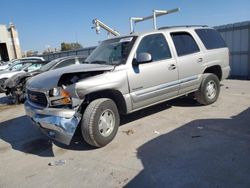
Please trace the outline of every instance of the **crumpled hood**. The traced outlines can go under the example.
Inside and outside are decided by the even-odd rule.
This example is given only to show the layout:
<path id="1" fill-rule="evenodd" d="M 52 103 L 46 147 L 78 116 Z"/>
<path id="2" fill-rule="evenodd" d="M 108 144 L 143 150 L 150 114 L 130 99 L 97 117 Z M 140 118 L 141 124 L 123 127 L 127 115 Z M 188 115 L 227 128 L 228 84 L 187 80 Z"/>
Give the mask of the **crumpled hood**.
<path id="1" fill-rule="evenodd" d="M 33 77 L 29 80 L 28 79 L 27 85 L 26 83 L 27 88 L 35 90 L 46 90 L 46 91 L 50 89 L 58 86 L 58 82 L 61 77 L 63 74 L 72 73 L 86 72 L 101 71 L 109 71 L 113 69 L 114 67 L 113 65 L 109 65 L 91 64 L 79 64 L 77 65 L 73 65 L 66 67 L 48 71 Z"/>
<path id="2" fill-rule="evenodd" d="M 20 82 L 20 80 L 23 80 L 25 78 L 34 76 L 42 72 L 34 71 L 33 71 L 31 72 L 21 72 L 14 75 L 5 81 L 5 87 L 12 88 L 12 87 L 16 87 Z"/>

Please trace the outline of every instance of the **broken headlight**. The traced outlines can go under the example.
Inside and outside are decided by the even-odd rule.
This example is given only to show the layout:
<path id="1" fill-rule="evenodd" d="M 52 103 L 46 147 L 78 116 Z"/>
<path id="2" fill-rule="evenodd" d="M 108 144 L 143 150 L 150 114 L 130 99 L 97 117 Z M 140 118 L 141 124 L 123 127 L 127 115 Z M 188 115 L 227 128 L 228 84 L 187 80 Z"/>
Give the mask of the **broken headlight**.
<path id="1" fill-rule="evenodd" d="M 52 106 L 57 106 L 68 105 L 72 105 L 72 100 L 70 95 L 69 92 L 68 92 L 64 89 L 60 87 L 56 88 L 54 88 L 49 91 L 49 97 L 51 105 Z"/>

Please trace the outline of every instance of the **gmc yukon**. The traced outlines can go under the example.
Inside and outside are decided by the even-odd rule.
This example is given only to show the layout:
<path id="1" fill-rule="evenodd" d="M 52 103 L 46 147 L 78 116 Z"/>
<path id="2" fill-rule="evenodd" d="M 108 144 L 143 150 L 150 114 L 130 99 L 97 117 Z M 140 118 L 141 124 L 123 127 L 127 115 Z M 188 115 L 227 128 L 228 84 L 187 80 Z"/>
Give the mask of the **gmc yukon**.
<path id="1" fill-rule="evenodd" d="M 103 41 L 92 53 L 86 60 L 85 64 L 75 65 L 46 72 L 32 78 L 28 82 L 26 87 L 27 91 L 27 100 L 25 104 L 26 113 L 45 134 L 49 137 L 65 144 L 70 144 L 72 138 L 78 126 L 80 126 L 83 137 L 88 144 L 98 147 L 104 146 L 113 140 L 117 132 L 120 122 L 120 114 L 128 114 L 155 104 L 192 93 L 199 103 L 203 105 L 208 105 L 214 103 L 218 98 L 220 91 L 220 81 L 228 77 L 230 72 L 229 61 L 229 51 L 225 43 L 217 31 L 211 28 L 204 26 L 182 26 L 180 27 L 173 27 L 161 28 L 152 32 L 136 33 L 121 37 L 117 37 Z"/>

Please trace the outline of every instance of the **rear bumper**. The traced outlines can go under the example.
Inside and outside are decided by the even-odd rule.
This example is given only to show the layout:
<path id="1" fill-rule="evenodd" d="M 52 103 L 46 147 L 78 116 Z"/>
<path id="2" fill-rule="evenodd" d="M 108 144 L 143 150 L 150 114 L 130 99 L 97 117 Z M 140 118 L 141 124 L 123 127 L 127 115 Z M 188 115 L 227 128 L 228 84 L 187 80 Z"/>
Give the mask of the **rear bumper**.
<path id="1" fill-rule="evenodd" d="M 31 119 L 35 124 L 35 125 L 39 127 L 43 133 L 47 135 L 48 137 L 64 144 L 69 145 L 75 132 L 78 125 L 81 119 L 81 114 L 73 110 L 66 109 L 62 109 L 50 108 L 40 109 L 33 105 L 28 101 L 26 101 L 24 105 L 25 107 L 26 113 Z"/>
<path id="2" fill-rule="evenodd" d="M 229 77 L 231 69 L 230 66 L 226 66 L 228 67 L 223 67 L 222 70 L 222 80 L 227 79 Z"/>

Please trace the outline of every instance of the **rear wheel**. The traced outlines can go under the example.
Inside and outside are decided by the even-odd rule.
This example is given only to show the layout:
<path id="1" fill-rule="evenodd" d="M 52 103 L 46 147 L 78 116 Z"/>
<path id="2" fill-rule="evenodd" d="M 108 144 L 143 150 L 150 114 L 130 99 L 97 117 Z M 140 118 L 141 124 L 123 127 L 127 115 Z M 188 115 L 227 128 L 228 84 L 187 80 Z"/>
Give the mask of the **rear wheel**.
<path id="1" fill-rule="evenodd" d="M 2 78 L 4 79 L 0 79 L 0 93 L 5 93 L 6 91 L 4 84 L 7 79 L 8 78 Z"/>
<path id="2" fill-rule="evenodd" d="M 203 75 L 203 79 L 201 84 L 199 90 L 195 92 L 195 97 L 196 99 L 200 104 L 207 105 L 214 103 L 218 98 L 220 91 L 220 82 L 217 76 L 213 74 L 207 73 Z"/>
<path id="3" fill-rule="evenodd" d="M 96 147 L 101 147 L 106 145 L 112 141 L 116 135 L 120 122 L 120 118 L 118 110 L 116 105 L 113 100 L 106 98 L 100 98 L 102 99 L 97 99 L 91 102 L 87 107 L 84 112 L 81 124 L 81 127 L 82 135 L 85 141 L 89 144 Z"/>

